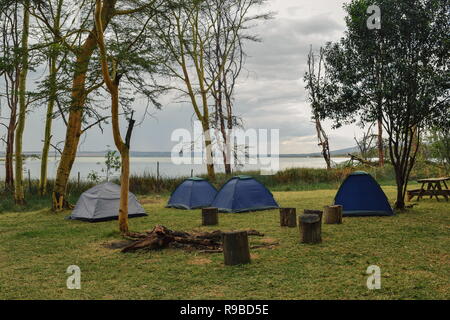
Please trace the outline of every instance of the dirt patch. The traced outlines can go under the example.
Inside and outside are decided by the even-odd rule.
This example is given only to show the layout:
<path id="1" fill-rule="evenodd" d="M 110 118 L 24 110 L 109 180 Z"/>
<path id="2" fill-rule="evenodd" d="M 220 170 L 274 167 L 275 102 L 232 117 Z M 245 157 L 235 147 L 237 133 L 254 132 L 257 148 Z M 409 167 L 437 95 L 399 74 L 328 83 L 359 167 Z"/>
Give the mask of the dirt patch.
<path id="1" fill-rule="evenodd" d="M 263 238 L 265 239 L 261 239 L 257 242 L 253 244 L 255 245 L 250 246 L 250 249 L 258 249 L 262 248 L 269 249 L 273 249 L 279 246 L 279 242 L 277 239 L 271 238 Z"/>
<path id="2" fill-rule="evenodd" d="M 208 290 L 208 296 L 211 297 L 216 297 L 220 298 L 224 297 L 223 288 L 224 287 L 214 286 Z"/>
<path id="3" fill-rule="evenodd" d="M 193 259 L 192 259 L 187 262 L 187 264 L 194 265 L 203 265 L 208 264 L 212 262 L 212 260 L 207 258 L 201 257 L 197 257 Z"/>
<path id="4" fill-rule="evenodd" d="M 259 258 L 259 255 L 255 253 L 251 253 L 250 256 L 252 260 L 254 259 L 255 260 Z"/>
<path id="5" fill-rule="evenodd" d="M 259 241 L 262 243 L 263 243 L 271 245 L 275 245 L 279 244 L 279 241 L 277 239 L 271 238 L 265 238 Z"/>
<path id="6" fill-rule="evenodd" d="M 134 242 L 131 240 L 121 240 L 119 241 L 114 241 L 103 243 L 102 242 L 101 246 L 108 249 L 122 249 Z"/>

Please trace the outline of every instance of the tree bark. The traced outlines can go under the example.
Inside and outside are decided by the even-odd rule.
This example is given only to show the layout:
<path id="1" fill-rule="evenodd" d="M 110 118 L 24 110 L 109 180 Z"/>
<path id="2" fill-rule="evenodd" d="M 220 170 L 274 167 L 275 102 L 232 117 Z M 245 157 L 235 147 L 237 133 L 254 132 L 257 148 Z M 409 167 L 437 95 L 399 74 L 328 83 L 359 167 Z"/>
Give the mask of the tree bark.
<path id="1" fill-rule="evenodd" d="M 202 224 L 203 226 L 218 225 L 218 208 L 203 208 L 202 211 Z"/>
<path id="2" fill-rule="evenodd" d="M 301 236 L 302 234 L 301 241 L 302 243 L 313 244 L 322 243 L 321 232 L 321 221 L 319 216 L 315 214 L 305 214 L 299 218 L 299 223 L 301 231 Z"/>
<path id="3" fill-rule="evenodd" d="M 331 170 L 331 159 L 329 147 L 329 141 L 328 137 L 325 132 L 318 117 L 318 114 L 313 117 L 315 118 L 316 128 L 318 138 L 319 142 L 319 146 L 321 146 L 322 150 L 322 155 L 325 161 L 327 166 L 327 170 Z"/>
<path id="4" fill-rule="evenodd" d="M 129 183 L 129 150 L 125 145 L 120 152 L 121 156 L 122 167 L 121 176 L 121 184 L 119 218 L 119 229 L 122 234 L 125 234 L 129 232 L 128 221 L 128 205 Z"/>
<path id="5" fill-rule="evenodd" d="M 331 206 L 325 206 L 324 208 L 325 220 L 325 224 L 341 224 L 342 222 L 342 215 L 343 207 L 339 205 L 335 205 Z"/>
<path id="6" fill-rule="evenodd" d="M 55 103 L 56 97 L 56 57 L 50 57 L 50 72 L 49 81 L 50 91 L 48 104 L 47 109 L 46 118 L 43 147 L 41 155 L 41 166 L 40 177 L 39 192 L 41 196 L 45 195 L 47 192 L 47 179 L 48 161 L 48 157 L 51 141 L 51 136 L 53 115 L 53 111 Z"/>
<path id="7" fill-rule="evenodd" d="M 248 235 L 246 231 L 239 231 L 237 232 L 227 232 L 223 233 L 223 242 L 224 264 L 229 266 L 251 263 L 250 254 L 248 239 Z"/>
<path id="8" fill-rule="evenodd" d="M 383 127 L 382 120 L 378 120 L 378 148 L 379 166 L 384 168 L 385 162 L 384 145 L 383 140 L 383 136 L 382 138 L 383 132 Z"/>
<path id="9" fill-rule="evenodd" d="M 228 92 L 227 85 L 228 87 L 226 74 L 223 81 L 225 90 L 224 95 L 225 95 L 226 113 L 227 121 L 226 125 L 228 130 L 225 130 L 227 137 L 227 144 L 225 145 L 226 149 L 227 164 L 225 166 L 225 170 L 226 174 L 232 174 L 232 168 L 231 163 L 233 155 L 232 148 L 233 141 L 231 141 L 231 135 L 233 128 L 235 124 L 234 122 L 233 109 L 232 97 L 230 92 Z M 234 86 L 235 81 L 231 86 L 235 87 Z"/>
<path id="10" fill-rule="evenodd" d="M 205 117 L 205 121 L 202 121 L 204 137 L 205 145 L 205 149 L 207 166 L 207 170 L 208 176 L 211 181 L 214 181 L 215 179 L 214 156 L 213 158 L 212 138 L 210 132 L 210 128 L 208 120 L 209 117 Z"/>
<path id="11" fill-rule="evenodd" d="M 70 207 L 66 197 L 67 185 L 69 180 L 70 174 L 76 155 L 80 137 L 82 133 L 81 130 L 84 107 L 87 93 L 85 88 L 89 62 L 94 51 L 97 47 L 97 41 L 95 37 L 97 33 L 95 26 L 85 41 L 78 52 L 76 59 L 76 68 L 73 79 L 71 96 L 72 96 L 68 121 L 64 148 L 61 157 L 56 176 L 53 194 L 53 211 L 59 211 Z M 102 13 L 102 31 L 106 28 L 114 14 L 116 0 L 106 1 Z"/>
<path id="12" fill-rule="evenodd" d="M 314 214 L 318 216 L 320 220 L 320 229 L 322 230 L 323 211 L 319 210 L 313 210 L 305 209 L 304 212 L 305 215 L 310 214 Z"/>
<path id="13" fill-rule="evenodd" d="M 280 226 L 283 227 L 296 227 L 297 225 L 296 208 L 280 208 Z"/>
<path id="14" fill-rule="evenodd" d="M 23 24 L 21 44 L 21 68 L 19 78 L 19 113 L 15 141 L 15 172 L 16 176 L 15 187 L 15 200 L 16 204 L 23 205 L 25 204 L 23 181 L 23 168 L 22 145 L 23 135 L 25 127 L 27 103 L 26 98 L 26 84 L 28 69 L 28 47 L 29 25 L 29 11 L 30 1 L 26 0 L 23 3 Z"/>
<path id="15" fill-rule="evenodd" d="M 14 135 L 16 126 L 17 116 L 17 101 L 15 97 L 13 102 L 10 111 L 10 115 L 7 133 L 7 137 L 5 159 L 5 187 L 6 191 L 14 192 L 14 164 L 13 160 L 14 152 Z"/>
<path id="16" fill-rule="evenodd" d="M 396 170 L 396 179 L 397 191 L 397 195 L 395 205 L 395 209 L 400 210 L 404 210 L 405 208 L 405 200 L 404 202 L 405 196 L 405 183 L 400 173 L 399 174 L 397 168 Z"/>

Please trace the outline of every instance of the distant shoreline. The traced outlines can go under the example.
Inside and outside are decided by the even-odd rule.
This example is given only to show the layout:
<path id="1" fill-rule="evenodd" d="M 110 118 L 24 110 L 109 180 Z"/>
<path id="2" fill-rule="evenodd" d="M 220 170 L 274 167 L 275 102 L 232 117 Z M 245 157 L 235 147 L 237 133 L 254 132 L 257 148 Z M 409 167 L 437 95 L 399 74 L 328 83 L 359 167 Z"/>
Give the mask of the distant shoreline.
<path id="1" fill-rule="evenodd" d="M 289 154 L 280 154 L 278 158 L 322 158 L 322 156 L 320 155 Z M 170 158 L 172 154 L 168 153 L 167 155 L 147 155 L 135 154 L 131 153 L 130 156 L 132 158 Z M 80 158 L 102 158 L 105 156 L 106 152 L 104 153 L 99 153 L 79 154 L 75 157 Z M 40 157 L 40 153 L 24 153 L 24 157 Z M 337 154 L 331 156 L 334 158 L 348 158 L 348 154 Z M 5 161 L 3 153 L 0 157 L 0 161 Z M 54 155 L 49 155 L 49 157 L 54 157 Z M 56 158 L 60 158 L 59 154 Z M 263 157 L 271 157 L 270 155 Z"/>
<path id="2" fill-rule="evenodd" d="M 172 155 L 172 153 L 168 151 L 151 151 L 147 152 L 141 151 L 130 151 L 130 157 L 137 158 L 170 158 Z M 342 158 L 348 158 L 348 154 L 358 152 L 358 147 L 351 147 L 332 151 L 330 153 L 331 157 Z M 279 157 L 282 158 L 323 158 L 322 154 L 319 152 L 312 152 L 314 153 L 291 154 L 280 154 Z M 103 150 L 101 151 L 80 151 L 76 154 L 78 158 L 85 158 L 104 157 L 108 150 Z M 26 151 L 22 153 L 26 156 L 40 156 L 42 152 L 34 151 Z M 0 151 L 0 158 L 4 158 L 6 154 L 2 151 Z M 201 157 L 204 155 L 201 153 L 195 153 L 194 156 L 197 157 Z M 56 153 L 52 152 L 49 156 L 54 157 Z M 265 155 L 262 157 L 271 157 L 266 155 Z M 55 156 L 59 157 L 59 154 Z"/>

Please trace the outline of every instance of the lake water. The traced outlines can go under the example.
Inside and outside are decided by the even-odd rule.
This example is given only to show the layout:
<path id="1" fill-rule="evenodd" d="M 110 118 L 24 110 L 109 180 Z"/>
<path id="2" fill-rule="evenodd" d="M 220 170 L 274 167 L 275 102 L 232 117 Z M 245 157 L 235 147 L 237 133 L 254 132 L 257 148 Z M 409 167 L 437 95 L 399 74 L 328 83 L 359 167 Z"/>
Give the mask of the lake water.
<path id="1" fill-rule="evenodd" d="M 170 177 L 191 176 L 191 169 L 194 175 L 206 174 L 206 166 L 201 164 L 177 165 L 172 162 L 170 157 L 159 158 L 157 157 L 135 157 L 131 159 L 131 173 L 139 175 L 144 173 L 156 175 L 157 171 L 157 163 L 159 162 L 160 177 Z M 86 179 L 90 172 L 95 171 L 102 177 L 106 174 L 101 171 L 105 169 L 105 158 L 101 157 L 78 157 L 75 161 L 71 174 L 71 178 L 76 178 L 79 172 L 82 179 Z M 279 165 L 280 170 L 291 168 L 325 168 L 326 164 L 323 158 L 279 158 Z M 38 178 L 40 173 L 40 160 L 28 158 L 24 164 L 25 178 L 29 169 L 32 178 Z M 59 159 L 51 158 L 48 163 L 48 174 L 49 178 L 54 178 L 58 167 Z M 257 165 L 247 165 L 238 169 L 241 171 L 256 170 L 261 168 Z M 4 179 L 5 171 L 4 162 L 0 161 L 0 179 Z M 333 158 L 332 160 L 337 163 L 347 160 L 346 158 Z M 223 166 L 216 165 L 216 172 L 223 172 Z M 118 177 L 118 172 L 114 176 Z"/>

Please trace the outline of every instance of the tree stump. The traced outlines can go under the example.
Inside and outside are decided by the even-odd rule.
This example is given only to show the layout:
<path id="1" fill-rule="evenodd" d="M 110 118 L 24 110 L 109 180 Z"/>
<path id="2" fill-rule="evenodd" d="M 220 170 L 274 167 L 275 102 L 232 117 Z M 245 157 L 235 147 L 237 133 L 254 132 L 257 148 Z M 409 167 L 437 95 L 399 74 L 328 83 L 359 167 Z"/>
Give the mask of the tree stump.
<path id="1" fill-rule="evenodd" d="M 304 212 L 304 214 L 317 214 L 322 222 L 323 212 L 322 210 L 313 210 L 305 209 Z"/>
<path id="2" fill-rule="evenodd" d="M 204 226 L 217 225 L 218 223 L 218 208 L 203 208 L 202 211 L 202 225 Z"/>
<path id="3" fill-rule="evenodd" d="M 343 207 L 340 205 L 334 205 L 330 206 L 325 206 L 324 208 L 325 220 L 325 224 L 341 224 L 342 222 L 342 217 Z"/>
<path id="4" fill-rule="evenodd" d="M 296 208 L 280 208 L 280 226 L 285 227 L 295 227 L 297 226 L 296 217 Z"/>
<path id="5" fill-rule="evenodd" d="M 304 214 L 314 214 L 319 216 L 320 220 L 320 227 L 322 230 L 322 225 L 323 211 L 321 210 L 313 210 L 305 209 L 304 212 Z"/>
<path id="6" fill-rule="evenodd" d="M 305 214 L 299 218 L 299 222 L 301 235 L 301 243 L 314 244 L 322 242 L 321 233 L 321 220 L 317 214 Z"/>
<path id="7" fill-rule="evenodd" d="M 245 264 L 250 263 L 250 253 L 248 239 L 248 235 L 246 231 L 239 231 L 235 232 L 223 232 L 223 244 L 224 260 L 224 264 L 232 266 L 233 265 Z"/>

